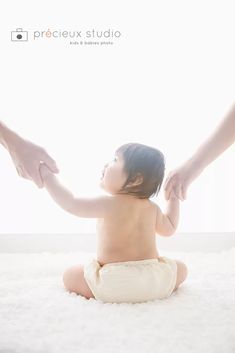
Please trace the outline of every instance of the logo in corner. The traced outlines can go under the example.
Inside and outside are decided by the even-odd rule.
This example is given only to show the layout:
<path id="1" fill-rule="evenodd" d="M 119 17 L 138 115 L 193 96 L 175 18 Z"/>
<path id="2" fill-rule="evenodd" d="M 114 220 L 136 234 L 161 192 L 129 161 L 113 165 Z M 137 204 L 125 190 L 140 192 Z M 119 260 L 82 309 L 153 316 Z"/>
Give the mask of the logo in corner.
<path id="1" fill-rule="evenodd" d="M 28 33 L 27 31 L 23 31 L 23 29 L 21 28 L 17 28 L 16 31 L 12 31 L 11 34 L 11 41 L 18 42 L 24 42 L 28 41 Z"/>

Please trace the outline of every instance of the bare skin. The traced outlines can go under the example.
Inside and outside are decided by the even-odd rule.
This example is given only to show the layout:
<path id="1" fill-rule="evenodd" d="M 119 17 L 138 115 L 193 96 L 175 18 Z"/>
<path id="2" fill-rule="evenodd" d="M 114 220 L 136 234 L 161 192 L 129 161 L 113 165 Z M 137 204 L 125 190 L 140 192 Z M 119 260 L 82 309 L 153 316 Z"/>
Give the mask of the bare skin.
<path id="1" fill-rule="evenodd" d="M 187 197 L 187 191 L 189 186 L 203 171 L 203 170 L 217 158 L 235 142 L 235 104 L 234 104 L 210 136 L 199 146 L 198 150 L 194 153 L 192 157 L 180 166 L 174 170 L 170 172 L 166 180 L 164 185 L 165 193 L 165 198 L 168 200 L 172 191 L 183 202 Z"/>
<path id="2" fill-rule="evenodd" d="M 40 163 L 45 163 L 50 170 L 54 173 L 58 173 L 58 168 L 55 161 L 51 157 L 43 148 L 23 138 L 13 131 L 8 127 L 0 121 L 0 142 L 6 149 L 9 153 L 11 157 L 17 171 L 18 175 L 26 179 L 32 180 L 39 188 L 43 188 L 43 182 L 39 171 Z"/>
<path id="3" fill-rule="evenodd" d="M 98 240 L 97 259 L 101 265 L 112 262 L 116 262 L 136 260 L 141 260 L 154 258 L 158 258 L 159 254 L 156 245 L 156 216 L 157 212 L 156 205 L 147 199 L 137 199 L 131 196 L 121 195 L 113 196 L 113 204 L 112 211 L 105 218 L 97 219 L 97 234 Z"/>
<path id="4" fill-rule="evenodd" d="M 159 254 L 156 245 L 156 234 L 167 236 L 173 235 L 178 225 L 179 217 L 179 200 L 172 194 L 168 202 L 166 212 L 162 213 L 161 209 L 153 202 L 148 199 L 139 199 L 131 195 L 122 194 L 118 193 L 127 177 L 123 170 L 123 166 L 124 162 L 121 155 L 117 155 L 114 161 L 106 164 L 101 178 L 100 185 L 109 195 L 104 195 L 93 198 L 77 198 L 60 183 L 55 175 L 43 164 L 40 168 L 41 174 L 46 188 L 53 200 L 61 207 L 68 212 L 79 217 L 92 218 L 97 218 L 97 235 L 98 239 L 97 260 L 101 266 L 108 263 L 115 262 L 132 261 L 159 258 Z M 84 279 L 82 266 L 77 266 L 66 271 L 64 275 L 64 283 L 66 288 L 81 294 L 88 298 L 93 297 Z M 177 284 L 176 288 L 186 277 L 187 267 L 181 262 L 177 260 L 178 271 Z M 140 176 L 129 185 L 136 185 L 142 181 Z"/>

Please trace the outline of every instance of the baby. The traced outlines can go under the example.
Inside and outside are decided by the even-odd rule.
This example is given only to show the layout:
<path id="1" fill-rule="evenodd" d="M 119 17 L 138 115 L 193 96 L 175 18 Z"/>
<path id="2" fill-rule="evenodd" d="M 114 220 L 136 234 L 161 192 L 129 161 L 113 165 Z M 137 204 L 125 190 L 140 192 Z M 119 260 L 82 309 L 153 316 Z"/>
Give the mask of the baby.
<path id="1" fill-rule="evenodd" d="M 97 218 L 97 232 L 98 240 L 97 259 L 93 259 L 86 264 L 74 266 L 66 270 L 62 277 L 65 287 L 68 291 L 77 293 L 87 298 L 94 298 L 104 302 L 115 303 L 127 302 L 132 303 L 145 302 L 150 300 L 161 299 L 169 297 L 185 279 L 187 275 L 187 267 L 183 262 L 160 256 L 156 247 L 156 234 L 167 236 L 173 235 L 178 225 L 179 215 L 179 200 L 172 193 L 167 203 L 166 213 L 162 213 L 158 205 L 148 199 L 159 192 L 163 181 L 165 168 L 164 156 L 158 149 L 138 143 L 127 143 L 118 148 L 112 161 L 105 165 L 102 174 L 100 185 L 107 194 L 92 198 L 77 198 L 63 186 L 45 164 L 41 164 L 40 171 L 45 187 L 55 202 L 66 211 L 78 217 L 89 218 Z"/>

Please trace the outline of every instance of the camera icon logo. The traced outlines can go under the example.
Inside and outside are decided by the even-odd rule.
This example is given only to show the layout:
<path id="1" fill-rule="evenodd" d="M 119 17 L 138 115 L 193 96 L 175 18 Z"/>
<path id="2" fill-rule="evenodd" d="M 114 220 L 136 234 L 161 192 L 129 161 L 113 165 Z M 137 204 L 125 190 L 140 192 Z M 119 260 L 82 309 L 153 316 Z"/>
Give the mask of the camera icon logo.
<path id="1" fill-rule="evenodd" d="M 20 42 L 25 41 L 23 42 L 28 41 L 28 33 L 27 31 L 23 31 L 23 29 L 21 28 L 17 28 L 16 31 L 12 31 L 11 34 L 11 41 L 12 41 Z"/>

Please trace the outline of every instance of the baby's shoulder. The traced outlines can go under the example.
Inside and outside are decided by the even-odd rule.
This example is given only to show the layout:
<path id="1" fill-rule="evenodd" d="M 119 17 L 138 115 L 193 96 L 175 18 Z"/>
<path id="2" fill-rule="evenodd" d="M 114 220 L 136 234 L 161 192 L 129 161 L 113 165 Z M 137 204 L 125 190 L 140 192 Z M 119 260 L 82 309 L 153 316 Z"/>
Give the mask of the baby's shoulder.
<path id="1" fill-rule="evenodd" d="M 157 203 L 151 200 L 149 200 L 151 207 L 152 210 L 157 213 L 160 209 L 160 208 Z"/>
<path id="2" fill-rule="evenodd" d="M 153 200 L 148 200 L 150 205 L 155 208 L 159 207 L 156 202 L 152 201 Z"/>

